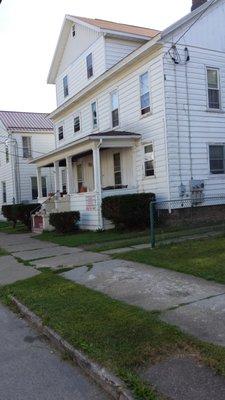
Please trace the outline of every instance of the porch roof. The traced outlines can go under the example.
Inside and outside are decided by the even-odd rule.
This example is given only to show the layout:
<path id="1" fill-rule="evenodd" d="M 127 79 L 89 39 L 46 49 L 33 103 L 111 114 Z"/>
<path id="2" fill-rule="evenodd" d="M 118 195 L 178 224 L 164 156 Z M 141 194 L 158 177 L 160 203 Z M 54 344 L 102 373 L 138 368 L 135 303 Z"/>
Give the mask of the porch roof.
<path id="1" fill-rule="evenodd" d="M 53 165 L 54 161 L 58 161 L 63 159 L 69 156 L 73 156 L 84 153 L 92 149 L 92 146 L 97 142 L 101 142 L 101 147 L 131 147 L 134 143 L 134 141 L 140 139 L 141 135 L 140 134 L 124 131 L 109 130 L 111 131 L 95 133 L 90 134 L 82 138 L 75 140 L 71 143 L 60 147 L 42 156 L 33 159 L 28 163 L 33 164 L 37 164 L 37 166 L 48 167 Z"/>

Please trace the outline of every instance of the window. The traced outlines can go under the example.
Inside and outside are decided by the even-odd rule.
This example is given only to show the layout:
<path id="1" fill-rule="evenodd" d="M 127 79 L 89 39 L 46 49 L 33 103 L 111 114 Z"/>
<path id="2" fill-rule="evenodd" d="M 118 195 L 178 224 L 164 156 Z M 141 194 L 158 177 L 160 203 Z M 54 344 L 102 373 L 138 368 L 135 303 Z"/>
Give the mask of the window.
<path id="1" fill-rule="evenodd" d="M 114 178 L 115 186 L 118 186 L 122 184 L 122 179 L 121 166 L 120 153 L 116 153 L 113 155 L 114 167 Z"/>
<path id="2" fill-rule="evenodd" d="M 32 195 L 32 200 L 36 200 L 38 197 L 38 190 L 37 181 L 37 177 L 31 177 L 31 181 Z M 46 178 L 44 177 L 42 177 L 42 197 L 47 197 L 47 193 Z"/>
<path id="3" fill-rule="evenodd" d="M 150 112 L 150 103 L 149 84 L 149 76 L 148 71 L 140 76 L 140 95 L 141 111 L 141 115 L 144 115 Z"/>
<path id="4" fill-rule="evenodd" d="M 86 58 L 87 73 L 87 77 L 88 79 L 92 77 L 93 75 L 93 64 L 92 53 L 90 53 Z"/>
<path id="5" fill-rule="evenodd" d="M 76 30 L 75 23 L 72 27 L 72 37 L 75 37 L 76 35 Z"/>
<path id="6" fill-rule="evenodd" d="M 97 105 L 96 101 L 91 104 L 92 116 L 92 123 L 93 129 L 96 129 L 98 125 L 97 110 Z"/>
<path id="7" fill-rule="evenodd" d="M 2 183 L 2 202 L 5 203 L 7 202 L 7 196 L 6 187 L 6 183 L 4 180 Z"/>
<path id="8" fill-rule="evenodd" d="M 62 140 L 64 136 L 63 127 L 64 126 L 60 126 L 58 129 L 58 139 L 61 140 Z"/>
<path id="9" fill-rule="evenodd" d="M 220 94 L 219 75 L 219 69 L 207 68 L 207 74 L 208 94 L 208 108 L 211 109 L 220 109 Z"/>
<path id="10" fill-rule="evenodd" d="M 30 158 L 32 157 L 31 146 L 31 137 L 25 136 L 26 137 L 22 137 L 23 156 L 23 158 Z"/>
<path id="11" fill-rule="evenodd" d="M 215 174 L 224 174 L 225 172 L 225 145 L 210 145 L 209 148 L 210 169 L 210 173 Z"/>
<path id="12" fill-rule="evenodd" d="M 118 126 L 119 124 L 119 103 L 118 92 L 117 90 L 111 93 L 111 98 L 112 116 L 112 126 L 113 128 Z"/>
<path id="13" fill-rule="evenodd" d="M 83 168 L 82 164 L 78 164 L 77 167 L 77 176 L 78 188 L 78 192 L 80 193 L 83 186 L 84 181 L 83 178 Z"/>
<path id="14" fill-rule="evenodd" d="M 10 162 L 9 161 L 9 148 L 7 144 L 5 147 L 5 155 L 6 163 Z"/>
<path id="15" fill-rule="evenodd" d="M 154 159 L 153 144 L 149 144 L 144 146 L 144 171 L 145 177 L 154 176 Z"/>
<path id="16" fill-rule="evenodd" d="M 81 130 L 80 121 L 80 117 L 79 115 L 75 117 L 74 120 L 74 133 L 79 132 Z"/>
<path id="17" fill-rule="evenodd" d="M 64 93 L 64 97 L 67 97 L 69 95 L 68 80 L 68 76 L 66 76 L 68 75 L 64 76 L 63 81 L 63 87 Z"/>
<path id="18" fill-rule="evenodd" d="M 63 193 L 66 193 L 67 191 L 67 179 L 66 170 L 64 170 L 66 169 L 62 170 L 62 189 Z"/>

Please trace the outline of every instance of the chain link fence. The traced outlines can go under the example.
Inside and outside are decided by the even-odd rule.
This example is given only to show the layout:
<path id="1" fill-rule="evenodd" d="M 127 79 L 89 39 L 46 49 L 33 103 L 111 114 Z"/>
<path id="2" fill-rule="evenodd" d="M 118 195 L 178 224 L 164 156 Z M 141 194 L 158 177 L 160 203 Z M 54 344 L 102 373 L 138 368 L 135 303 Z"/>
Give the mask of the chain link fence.
<path id="1" fill-rule="evenodd" d="M 172 234 L 177 231 L 177 236 L 181 236 L 181 232 L 189 231 L 193 230 L 193 232 L 203 232 L 216 231 L 216 229 L 221 232 L 225 231 L 225 195 L 209 197 L 200 198 L 202 200 L 184 199 L 179 199 L 167 201 L 152 201 L 150 204 L 150 236 L 151 246 L 155 247 L 156 243 L 163 238 L 165 232 L 171 233 L 171 237 L 176 236 Z"/>

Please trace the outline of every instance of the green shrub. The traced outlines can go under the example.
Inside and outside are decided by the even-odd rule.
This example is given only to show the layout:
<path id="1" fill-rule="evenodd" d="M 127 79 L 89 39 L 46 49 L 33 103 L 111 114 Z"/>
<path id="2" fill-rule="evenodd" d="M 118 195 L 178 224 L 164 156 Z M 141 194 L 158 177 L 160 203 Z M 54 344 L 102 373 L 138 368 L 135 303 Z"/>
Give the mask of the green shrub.
<path id="1" fill-rule="evenodd" d="M 150 222 L 150 202 L 155 200 L 155 195 L 151 193 L 142 193 L 138 194 L 133 194 L 116 196 L 108 197 L 104 198 L 102 202 L 102 208 L 103 216 L 107 219 L 112 221 L 117 229 L 143 229 L 148 227 Z"/>
<path id="2" fill-rule="evenodd" d="M 61 233 L 69 233 L 73 232 L 78 229 L 77 228 L 77 223 L 80 219 L 80 215 L 79 211 L 72 211 L 68 212 L 52 213 L 50 215 L 49 221 L 52 226 L 55 227 L 56 232 Z"/>
<path id="3" fill-rule="evenodd" d="M 28 229 L 31 229 L 31 215 L 34 211 L 38 211 L 41 207 L 41 205 L 39 204 L 14 204 L 10 205 L 3 205 L 2 208 L 2 212 L 3 216 L 9 221 L 14 223 L 13 224 L 15 227 L 17 221 L 19 221 L 25 225 Z"/>

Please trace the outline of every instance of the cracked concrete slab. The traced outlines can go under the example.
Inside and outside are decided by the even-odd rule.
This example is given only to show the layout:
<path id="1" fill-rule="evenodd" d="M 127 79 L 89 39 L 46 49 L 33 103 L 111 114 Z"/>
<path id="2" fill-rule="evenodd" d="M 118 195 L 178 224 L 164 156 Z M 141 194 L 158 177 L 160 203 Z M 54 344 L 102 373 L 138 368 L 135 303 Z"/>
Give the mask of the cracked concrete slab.
<path id="1" fill-rule="evenodd" d="M 225 346 L 225 294 L 223 295 L 217 296 L 194 303 L 187 305 L 181 307 L 174 310 L 169 311 L 164 314 L 162 318 L 164 321 L 177 326 L 185 332 L 193 335 L 204 341 L 211 342 L 218 345 Z"/>
<path id="2" fill-rule="evenodd" d="M 91 264 L 94 262 L 102 261 L 110 259 L 108 255 L 103 254 L 85 251 L 82 252 L 79 252 L 75 254 L 72 254 L 61 256 L 49 258 L 44 259 L 32 262 L 33 265 L 37 268 L 50 267 L 48 268 L 56 269 L 60 267 L 72 267 L 81 266 L 87 264 Z"/>
<path id="3" fill-rule="evenodd" d="M 158 389 L 165 396 L 172 400 L 225 400 L 225 378 L 216 374 L 214 371 L 207 367 L 190 358 L 179 358 L 177 357 L 158 364 L 150 368 L 142 374 L 143 378 Z"/>
<path id="4" fill-rule="evenodd" d="M 13 283 L 19 280 L 21 280 L 26 279 L 39 274 L 39 271 L 31 267 L 24 266 L 24 265 L 20 263 L 13 257 L 9 255 L 5 256 L 1 256 L 0 259 L 0 285 L 4 285 Z"/>
<path id="5" fill-rule="evenodd" d="M 116 259 L 102 262 L 94 263 L 90 271 L 86 266 L 78 269 L 74 269 L 63 274 L 64 277 L 81 284 L 104 293 L 116 299 L 121 300 L 129 304 L 138 306 L 148 310 L 163 310 L 194 301 L 210 296 L 214 296 L 225 292 L 225 286 L 218 284 L 206 281 L 202 279 L 187 275 L 181 273 L 153 267 L 138 263 Z"/>
<path id="6" fill-rule="evenodd" d="M 55 247 L 33 250 L 24 251 L 13 253 L 12 254 L 16 257 L 20 258 L 24 260 L 32 260 L 50 257 L 65 255 L 72 254 L 76 254 L 83 251 L 83 249 L 70 247 L 62 246 L 55 246 Z"/>
<path id="7" fill-rule="evenodd" d="M 29 238 L 20 243 L 19 244 L 16 240 L 14 243 L 15 244 L 8 244 L 3 246 L 8 252 L 13 253 L 17 252 L 33 250 L 42 249 L 52 248 L 57 246 L 59 245 L 49 242 L 42 242 L 38 240 L 34 239 L 29 239 Z"/>

